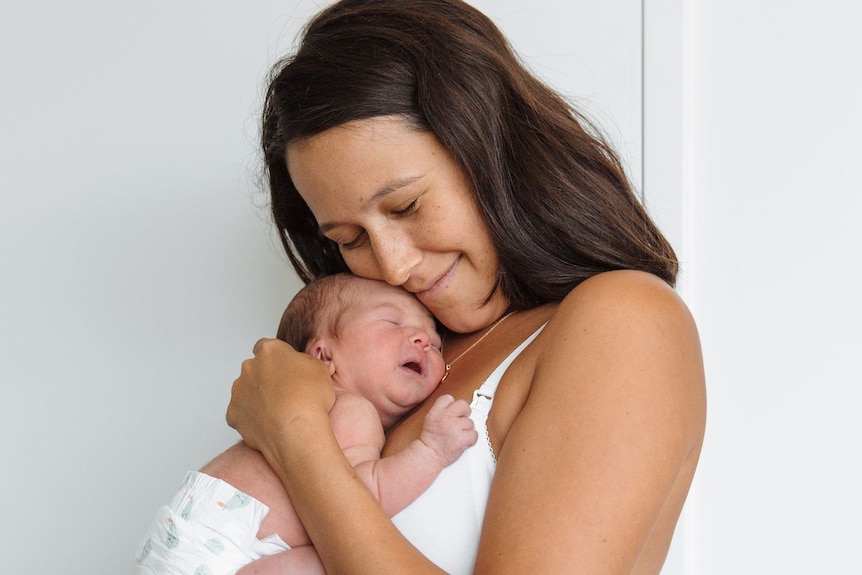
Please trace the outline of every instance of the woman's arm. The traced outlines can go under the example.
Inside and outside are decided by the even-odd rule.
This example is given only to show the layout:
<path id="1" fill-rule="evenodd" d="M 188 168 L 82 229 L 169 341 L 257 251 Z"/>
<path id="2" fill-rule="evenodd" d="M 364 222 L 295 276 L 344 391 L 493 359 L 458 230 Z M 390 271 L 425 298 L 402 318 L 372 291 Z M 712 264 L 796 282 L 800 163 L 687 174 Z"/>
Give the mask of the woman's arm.
<path id="1" fill-rule="evenodd" d="M 656 278 L 637 272 L 613 272 L 590 279 L 567 296 L 544 331 L 530 391 L 504 440 L 488 504 L 476 568 L 476 573 L 658 573 L 693 475 L 703 436 L 705 417 L 705 391 L 699 339 L 688 310 L 673 291 Z"/>
<path id="2" fill-rule="evenodd" d="M 658 279 L 640 272 L 610 272 L 586 281 L 567 297 L 535 343 L 538 355 L 525 403 L 503 434 L 497 469 L 489 499 L 476 567 L 476 573 L 542 572 L 547 573 L 658 573 L 691 480 L 702 440 L 705 413 L 703 376 L 697 331 L 687 310 L 675 293 Z M 332 403 L 316 391 L 325 376 L 311 376 L 294 362 L 285 343 L 269 341 L 258 344 L 255 359 L 247 361 L 236 384 L 228 420 L 254 446 L 260 449 L 283 481 L 329 573 L 440 573 L 400 535 L 344 458 L 331 433 L 326 412 Z M 275 374 L 296 373 L 289 386 Z"/>
<path id="3" fill-rule="evenodd" d="M 255 358 L 244 361 L 241 374 L 234 384 L 227 416 L 228 423 L 239 431 L 247 443 L 260 450 L 282 481 L 329 574 L 348 573 L 442 573 L 439 569 L 422 556 L 397 530 L 345 458 L 332 433 L 328 413 L 334 402 L 334 393 L 326 366 L 317 359 L 297 352 L 280 340 L 260 340 L 255 347 Z M 291 374 L 288 382 L 285 374 Z"/>

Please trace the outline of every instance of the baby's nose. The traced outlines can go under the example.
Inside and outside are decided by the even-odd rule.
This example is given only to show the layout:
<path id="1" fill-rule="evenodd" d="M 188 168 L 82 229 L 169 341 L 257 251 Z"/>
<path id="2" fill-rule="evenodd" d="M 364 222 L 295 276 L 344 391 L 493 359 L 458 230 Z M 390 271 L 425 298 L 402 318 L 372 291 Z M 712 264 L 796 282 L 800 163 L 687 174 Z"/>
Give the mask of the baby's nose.
<path id="1" fill-rule="evenodd" d="M 430 335 L 427 330 L 419 328 L 414 329 L 410 335 L 410 340 L 412 343 L 426 347 L 430 345 Z"/>

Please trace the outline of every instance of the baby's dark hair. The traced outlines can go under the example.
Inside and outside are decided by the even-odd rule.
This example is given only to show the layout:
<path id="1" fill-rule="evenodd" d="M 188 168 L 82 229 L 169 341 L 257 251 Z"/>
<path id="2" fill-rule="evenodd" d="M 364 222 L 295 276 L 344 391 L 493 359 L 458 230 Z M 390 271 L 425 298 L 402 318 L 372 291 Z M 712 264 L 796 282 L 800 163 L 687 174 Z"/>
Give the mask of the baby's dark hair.
<path id="1" fill-rule="evenodd" d="M 297 293 L 288 305 L 281 318 L 276 335 L 277 338 L 289 344 L 298 351 L 304 351 L 313 338 L 322 332 L 338 335 L 338 320 L 348 304 L 347 297 L 350 291 L 356 288 L 359 278 L 350 274 L 342 273 L 320 278 L 308 284 Z"/>

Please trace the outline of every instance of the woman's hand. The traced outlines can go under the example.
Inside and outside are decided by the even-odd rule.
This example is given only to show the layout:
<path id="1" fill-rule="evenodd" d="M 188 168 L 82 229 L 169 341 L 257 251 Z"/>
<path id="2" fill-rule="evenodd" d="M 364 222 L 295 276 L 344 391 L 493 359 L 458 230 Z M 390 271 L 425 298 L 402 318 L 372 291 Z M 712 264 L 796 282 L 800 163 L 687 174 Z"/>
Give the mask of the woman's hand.
<path id="1" fill-rule="evenodd" d="M 243 362 L 241 373 L 234 383 L 227 418 L 228 425 L 238 430 L 248 444 L 261 452 L 290 495 L 296 511 L 329 573 L 357 572 L 357 565 L 372 565 L 361 572 L 419 573 L 439 571 L 401 536 L 364 483 L 358 477 L 335 440 L 329 420 L 329 413 L 335 401 L 335 392 L 325 363 L 307 354 L 298 352 L 280 340 L 262 339 L 254 346 L 254 357 Z M 344 517 L 361 518 L 361 521 L 343 521 Z M 357 537 L 357 525 L 361 525 L 361 537 Z M 369 547 L 368 542 L 378 543 Z"/>
<path id="2" fill-rule="evenodd" d="M 227 423 L 238 431 L 249 446 L 262 451 L 266 457 L 279 449 L 269 447 L 283 444 L 296 434 L 291 432 L 305 427 L 308 422 L 316 420 L 328 424 L 328 414 L 335 400 L 335 394 L 327 368 L 323 362 L 304 353 L 298 352 L 285 342 L 274 339 L 261 339 L 253 346 L 254 357 L 243 362 L 240 376 L 233 383 L 231 400 L 227 410 Z"/>

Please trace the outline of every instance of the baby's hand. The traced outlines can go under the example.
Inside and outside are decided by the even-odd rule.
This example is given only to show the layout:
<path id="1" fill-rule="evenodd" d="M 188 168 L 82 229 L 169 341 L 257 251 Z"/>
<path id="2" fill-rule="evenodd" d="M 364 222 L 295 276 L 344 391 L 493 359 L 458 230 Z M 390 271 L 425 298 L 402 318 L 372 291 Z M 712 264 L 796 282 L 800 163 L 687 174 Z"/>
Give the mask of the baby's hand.
<path id="1" fill-rule="evenodd" d="M 419 439 L 435 453 L 442 467 L 446 467 L 452 463 L 469 447 L 476 443 L 479 435 L 474 428 L 473 422 L 469 417 L 471 411 L 468 403 L 463 400 L 456 400 L 449 394 L 441 396 L 437 399 L 425 417 L 422 431 Z"/>

